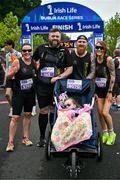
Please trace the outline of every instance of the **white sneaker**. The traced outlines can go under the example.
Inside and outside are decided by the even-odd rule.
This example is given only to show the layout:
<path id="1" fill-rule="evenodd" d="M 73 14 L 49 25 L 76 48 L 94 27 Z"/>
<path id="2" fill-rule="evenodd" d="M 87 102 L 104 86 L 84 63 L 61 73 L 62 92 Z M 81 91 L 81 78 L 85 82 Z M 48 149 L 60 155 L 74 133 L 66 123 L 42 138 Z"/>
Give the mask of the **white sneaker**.
<path id="1" fill-rule="evenodd" d="M 120 104 L 117 104 L 117 110 L 120 110 Z"/>
<path id="2" fill-rule="evenodd" d="M 36 111 L 36 106 L 33 106 L 32 112 L 31 115 L 34 116 L 37 114 Z"/>
<path id="3" fill-rule="evenodd" d="M 11 108 L 10 107 L 10 111 L 8 116 L 11 117 L 12 117 L 13 113 L 13 109 Z"/>

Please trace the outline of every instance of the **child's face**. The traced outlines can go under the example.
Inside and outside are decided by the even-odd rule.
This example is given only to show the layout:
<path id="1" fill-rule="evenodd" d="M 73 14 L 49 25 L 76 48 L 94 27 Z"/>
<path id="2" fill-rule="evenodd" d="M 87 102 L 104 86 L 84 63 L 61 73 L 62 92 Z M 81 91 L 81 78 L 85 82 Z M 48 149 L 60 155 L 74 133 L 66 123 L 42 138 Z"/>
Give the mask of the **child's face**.
<path id="1" fill-rule="evenodd" d="M 66 101 L 65 99 L 64 106 L 67 108 L 76 108 L 76 104 L 74 103 L 72 99 L 67 99 Z"/>

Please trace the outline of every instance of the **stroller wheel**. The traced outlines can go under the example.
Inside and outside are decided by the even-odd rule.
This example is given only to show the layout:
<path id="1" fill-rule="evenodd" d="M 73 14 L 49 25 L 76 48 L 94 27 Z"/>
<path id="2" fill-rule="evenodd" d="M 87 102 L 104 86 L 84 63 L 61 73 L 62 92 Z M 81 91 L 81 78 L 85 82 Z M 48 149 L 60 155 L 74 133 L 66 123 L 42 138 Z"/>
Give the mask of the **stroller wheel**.
<path id="1" fill-rule="evenodd" d="M 45 155 L 47 160 L 51 160 L 51 139 L 52 138 L 48 137 L 47 142 L 45 148 Z"/>
<path id="2" fill-rule="evenodd" d="M 100 163 L 102 160 L 102 154 L 103 152 L 102 147 L 101 136 L 99 132 L 98 131 L 97 140 L 97 159 Z"/>
<path id="3" fill-rule="evenodd" d="M 75 178 L 78 176 L 78 170 L 79 172 L 77 165 L 77 153 L 76 152 L 72 152 L 71 155 L 71 165 L 69 169 L 69 171 L 70 177 Z"/>

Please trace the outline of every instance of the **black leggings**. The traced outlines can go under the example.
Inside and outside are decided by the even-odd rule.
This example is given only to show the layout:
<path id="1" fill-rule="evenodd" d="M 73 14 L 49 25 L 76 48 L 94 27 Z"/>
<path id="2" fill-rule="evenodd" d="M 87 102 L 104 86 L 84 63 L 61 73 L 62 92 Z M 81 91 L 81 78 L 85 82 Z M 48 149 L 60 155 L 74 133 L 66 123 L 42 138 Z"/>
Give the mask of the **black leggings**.
<path id="1" fill-rule="evenodd" d="M 46 129 L 48 122 L 48 114 L 41 114 L 40 112 L 39 116 L 38 121 L 40 133 L 40 138 L 43 138 L 44 140 L 45 136 Z M 54 114 L 52 113 L 51 112 L 49 117 L 50 123 L 51 130 L 53 127 L 53 122 Z"/>

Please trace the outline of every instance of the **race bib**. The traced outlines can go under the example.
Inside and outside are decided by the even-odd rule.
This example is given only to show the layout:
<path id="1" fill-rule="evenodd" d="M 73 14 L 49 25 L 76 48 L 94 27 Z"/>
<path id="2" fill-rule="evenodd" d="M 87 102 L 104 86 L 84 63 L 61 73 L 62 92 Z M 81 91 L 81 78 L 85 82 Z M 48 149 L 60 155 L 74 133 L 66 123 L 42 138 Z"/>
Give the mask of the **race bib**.
<path id="1" fill-rule="evenodd" d="M 55 75 L 55 71 L 54 67 L 43 67 L 45 68 L 41 69 L 41 76 L 44 77 L 54 77 Z"/>
<path id="2" fill-rule="evenodd" d="M 67 82 L 67 88 L 70 89 L 76 89 L 81 90 L 82 88 L 82 80 L 78 80 L 68 79 Z"/>
<path id="3" fill-rule="evenodd" d="M 105 78 L 96 78 L 95 82 L 97 86 L 97 87 L 101 87 L 102 88 L 106 87 L 106 85 L 107 79 Z"/>
<path id="4" fill-rule="evenodd" d="M 31 88 L 33 84 L 33 79 L 31 78 L 29 79 L 21 80 L 20 83 L 21 90 L 27 90 L 31 89 Z"/>

